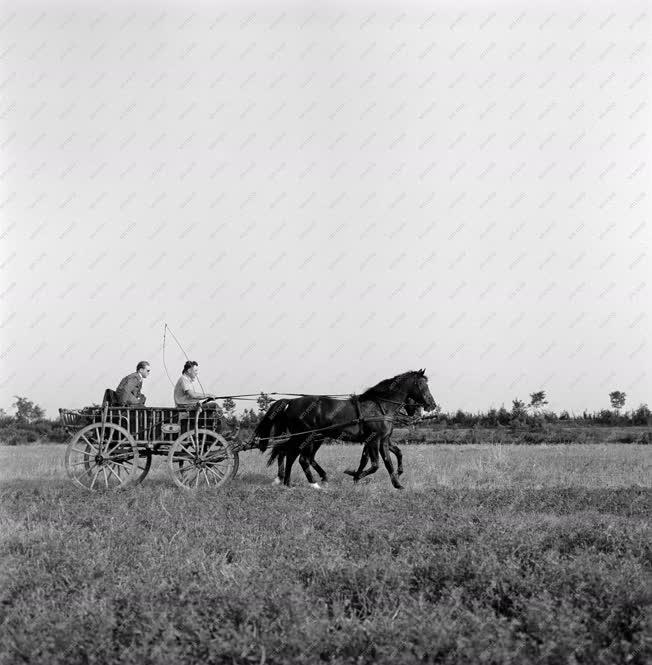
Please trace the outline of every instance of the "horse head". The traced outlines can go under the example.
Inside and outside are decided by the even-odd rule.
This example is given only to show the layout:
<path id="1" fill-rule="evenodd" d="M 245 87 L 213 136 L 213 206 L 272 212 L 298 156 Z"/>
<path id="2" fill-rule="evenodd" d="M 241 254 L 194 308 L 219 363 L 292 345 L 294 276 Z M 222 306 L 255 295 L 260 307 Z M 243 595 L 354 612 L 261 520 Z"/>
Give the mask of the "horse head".
<path id="1" fill-rule="evenodd" d="M 425 373 L 425 369 L 421 369 L 417 371 L 411 372 L 412 379 L 410 388 L 408 393 L 408 397 L 412 398 L 417 404 L 423 406 L 428 412 L 436 408 L 436 403 L 428 387 L 428 379 Z"/>

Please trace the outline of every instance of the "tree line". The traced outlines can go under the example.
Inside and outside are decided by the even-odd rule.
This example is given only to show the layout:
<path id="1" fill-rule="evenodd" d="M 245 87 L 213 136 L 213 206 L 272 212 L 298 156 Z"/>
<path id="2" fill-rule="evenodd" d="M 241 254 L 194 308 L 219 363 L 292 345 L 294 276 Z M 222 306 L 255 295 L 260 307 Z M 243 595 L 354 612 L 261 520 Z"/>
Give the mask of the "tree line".
<path id="1" fill-rule="evenodd" d="M 626 412 L 622 410 L 626 401 L 626 393 L 617 390 L 608 394 L 612 409 L 602 409 L 598 411 L 576 413 L 563 410 L 558 414 L 546 408 L 548 404 L 545 391 L 538 391 L 530 394 L 530 401 L 527 403 L 517 398 L 512 401 L 511 409 L 506 409 L 504 405 L 497 409 L 493 407 L 486 412 L 471 413 L 460 410 L 449 413 L 441 413 L 436 420 L 438 424 L 445 424 L 466 427 L 476 427 L 525 426 L 536 427 L 546 423 L 568 423 L 588 425 L 625 426 L 652 426 L 652 413 L 647 404 L 642 403 L 635 409 Z"/>
<path id="2" fill-rule="evenodd" d="M 530 394 L 529 403 L 517 398 L 512 401 L 511 409 L 507 409 L 504 405 L 497 409 L 491 407 L 488 411 L 472 413 L 459 409 L 453 412 L 444 412 L 439 407 L 419 426 L 432 427 L 524 427 L 537 428 L 547 423 L 618 426 L 652 426 L 652 413 L 646 404 L 640 404 L 635 410 L 623 411 L 626 401 L 626 393 L 616 390 L 609 393 L 611 408 L 593 412 L 583 411 L 580 415 L 564 410 L 558 414 L 546 408 L 548 404 L 546 391 L 540 390 Z M 16 413 L 8 414 L 5 409 L 0 408 L 0 444 L 14 445 L 39 441 L 66 442 L 70 436 L 57 419 L 46 418 L 44 409 L 25 396 L 15 396 L 15 402 L 11 405 Z M 228 427 L 240 426 L 245 429 L 254 429 L 274 399 L 262 391 L 255 401 L 256 407 L 245 408 L 240 414 L 236 413 L 237 403 L 231 398 L 224 399 L 218 411 Z"/>

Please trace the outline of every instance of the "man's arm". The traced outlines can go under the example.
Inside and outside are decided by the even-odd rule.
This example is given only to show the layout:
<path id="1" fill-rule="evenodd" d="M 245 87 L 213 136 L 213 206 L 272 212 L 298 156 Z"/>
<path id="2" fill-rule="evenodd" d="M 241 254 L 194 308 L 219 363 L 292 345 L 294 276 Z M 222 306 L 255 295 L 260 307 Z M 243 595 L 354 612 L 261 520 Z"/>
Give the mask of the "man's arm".
<path id="1" fill-rule="evenodd" d="M 140 405 L 145 403 L 145 396 L 141 394 L 140 382 L 137 376 L 129 376 L 126 381 L 122 391 L 119 395 L 119 398 L 122 403 L 128 405 Z"/>
<path id="2" fill-rule="evenodd" d="M 192 386 L 192 383 L 190 379 L 184 376 L 183 381 L 184 396 L 192 400 L 200 400 L 208 398 L 213 397 L 213 395 L 206 393 L 195 391 Z"/>

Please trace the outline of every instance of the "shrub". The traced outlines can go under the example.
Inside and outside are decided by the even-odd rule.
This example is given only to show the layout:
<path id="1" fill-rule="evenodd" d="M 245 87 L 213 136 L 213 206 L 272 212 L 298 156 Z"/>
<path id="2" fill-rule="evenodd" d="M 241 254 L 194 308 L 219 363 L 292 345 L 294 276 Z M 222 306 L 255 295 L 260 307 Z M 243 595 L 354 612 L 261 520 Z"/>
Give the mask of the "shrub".
<path id="1" fill-rule="evenodd" d="M 635 437 L 631 434 L 630 435 L 629 433 L 624 435 L 617 438 L 616 439 L 617 442 L 622 443 L 632 443 L 635 441 Z"/>
<path id="2" fill-rule="evenodd" d="M 646 431 L 648 432 L 643 432 L 639 434 L 636 440 L 637 445 L 638 444 L 644 444 L 648 445 L 652 444 L 652 431 Z"/>
<path id="3" fill-rule="evenodd" d="M 497 416 L 498 422 L 501 425 L 505 426 L 509 425 L 510 419 L 511 418 L 510 413 L 506 410 L 504 406 L 500 406 L 502 407 L 498 410 Z"/>
<path id="4" fill-rule="evenodd" d="M 39 437 L 37 433 L 33 431 L 13 425 L 3 428 L 0 432 L 0 443 L 7 445 L 14 446 L 29 443 L 33 443 L 39 440 Z"/>
<path id="5" fill-rule="evenodd" d="M 635 425 L 642 425 L 644 426 L 650 424 L 652 417 L 652 413 L 647 405 L 648 404 L 641 404 L 632 414 L 632 423 Z"/>
<path id="6" fill-rule="evenodd" d="M 0 422 L 0 443 L 7 445 L 19 445 L 39 441 L 60 443 L 65 442 L 69 439 L 69 435 L 58 421 L 44 419 L 31 423 L 19 422 L 14 418 L 9 417 L 9 419 L 5 418 Z"/>

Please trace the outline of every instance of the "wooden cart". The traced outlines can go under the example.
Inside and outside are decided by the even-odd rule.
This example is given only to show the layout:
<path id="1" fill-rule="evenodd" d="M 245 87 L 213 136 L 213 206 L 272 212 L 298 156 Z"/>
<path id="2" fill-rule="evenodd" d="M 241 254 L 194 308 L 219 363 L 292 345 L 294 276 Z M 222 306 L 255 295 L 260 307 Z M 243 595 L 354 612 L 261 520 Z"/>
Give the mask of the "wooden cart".
<path id="1" fill-rule="evenodd" d="M 222 434 L 222 421 L 215 411 L 203 409 L 201 402 L 196 408 L 112 407 L 106 403 L 101 407 L 89 407 L 79 410 L 59 409 L 62 424 L 71 434 L 65 457 L 67 472 L 74 483 L 88 490 L 113 489 L 123 488 L 141 482 L 149 472 L 154 454 L 167 456 L 169 470 L 175 483 L 184 490 L 195 490 L 201 487 L 218 487 L 227 482 L 238 472 L 238 452 L 253 446 L 242 443 L 237 437 L 237 430 Z"/>

